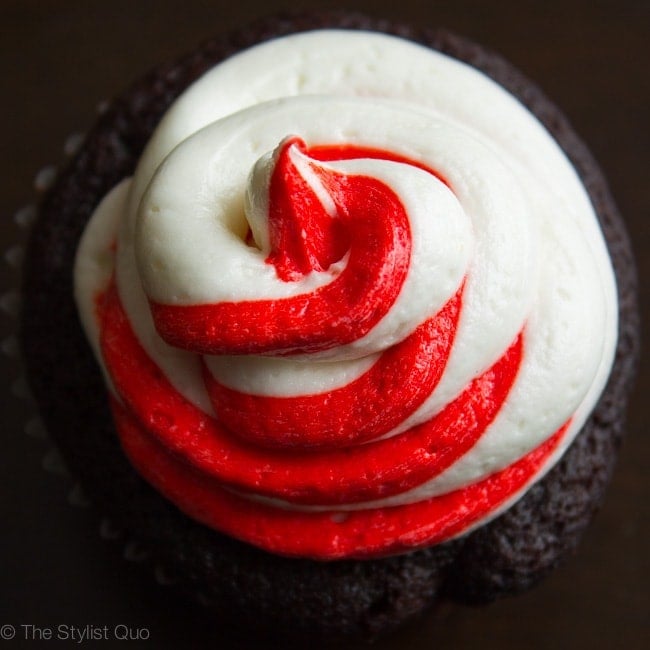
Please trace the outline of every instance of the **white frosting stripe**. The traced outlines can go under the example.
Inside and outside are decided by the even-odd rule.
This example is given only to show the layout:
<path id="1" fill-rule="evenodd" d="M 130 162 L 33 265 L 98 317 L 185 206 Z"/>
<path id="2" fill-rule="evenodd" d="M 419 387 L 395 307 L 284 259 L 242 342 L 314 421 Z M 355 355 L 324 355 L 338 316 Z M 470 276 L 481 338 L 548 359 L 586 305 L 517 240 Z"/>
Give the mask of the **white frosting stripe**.
<path id="1" fill-rule="evenodd" d="M 494 366 L 523 331 L 522 362 L 506 401 L 477 442 L 441 473 L 398 494 L 344 505 L 351 510 L 413 503 L 457 490 L 506 468 L 543 443 L 570 420 L 558 449 L 537 471 L 540 478 L 576 436 L 602 392 L 613 358 L 617 332 L 616 293 L 612 270 L 594 212 L 577 176 L 559 147 L 532 115 L 504 90 L 476 71 L 437 53 L 392 37 L 358 32 L 325 31 L 293 36 L 259 45 L 217 66 L 187 90 L 168 112 L 147 147 L 132 182 L 120 185 L 97 210 L 77 256 L 77 297 L 86 329 L 95 344 L 99 333 L 93 319 L 95 295 L 106 286 L 106 252 L 117 235 L 116 281 L 122 305 L 139 342 L 176 389 L 209 418 L 217 418 L 203 383 L 202 367 L 231 391 L 271 398 L 292 398 L 342 389 L 360 378 L 385 354 L 441 309 L 463 284 L 462 308 L 453 345 L 441 379 L 419 407 L 384 436 L 395 437 L 441 414 L 473 381 Z M 363 158 L 317 162 L 295 150 L 292 159 L 328 214 L 335 215 L 336 205 L 320 172 L 375 178 L 397 195 L 408 216 L 412 248 L 404 285 L 386 315 L 361 338 L 332 349 L 288 359 L 253 356 L 200 357 L 168 346 L 155 332 L 147 299 L 174 306 L 274 299 L 308 295 L 330 285 L 345 270 L 348 258 L 291 282 L 282 281 L 267 260 L 270 244 L 268 232 L 269 188 L 276 146 L 293 133 L 310 145 L 344 145 L 383 150 L 414 163 Z M 287 501 L 273 501 L 278 508 L 297 508 Z M 246 243 L 249 225 L 258 247 Z"/>

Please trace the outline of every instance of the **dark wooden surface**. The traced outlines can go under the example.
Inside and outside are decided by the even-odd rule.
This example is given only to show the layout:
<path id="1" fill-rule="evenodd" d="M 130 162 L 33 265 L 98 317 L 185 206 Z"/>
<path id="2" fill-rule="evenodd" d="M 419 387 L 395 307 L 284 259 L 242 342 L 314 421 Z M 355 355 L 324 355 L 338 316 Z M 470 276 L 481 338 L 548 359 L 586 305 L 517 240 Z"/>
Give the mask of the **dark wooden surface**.
<path id="1" fill-rule="evenodd" d="M 564 110 L 603 166 L 632 235 L 639 268 L 643 320 L 648 323 L 650 252 L 650 74 L 650 4 L 648 0 L 607 1 L 567 0 L 561 3 L 515 1 L 375 2 L 276 2 L 272 6 L 259 1 L 138 0 L 4 0 L 0 5 L 0 53 L 2 152 L 0 159 L 0 251 L 24 237 L 13 221 L 14 212 L 35 198 L 31 179 L 44 164 L 62 162 L 62 143 L 68 134 L 89 128 L 99 101 L 120 91 L 128 82 L 154 64 L 191 49 L 197 41 L 279 8 L 347 8 L 409 22 L 448 27 L 499 51 L 534 79 Z M 157 585 L 148 570 L 123 559 L 124 539 L 105 541 L 99 535 L 100 513 L 68 505 L 72 480 L 42 471 L 42 459 L 51 447 L 47 441 L 24 435 L 31 407 L 15 398 L 9 386 L 19 375 L 19 363 L 3 354 L 0 411 L 2 415 L 0 576 L 0 623 L 17 625 L 17 639 L 0 643 L 9 648 L 24 647 L 22 624 L 97 626 L 121 624 L 149 630 L 149 642 L 133 641 L 137 648 L 222 647 L 222 631 L 200 609 L 177 598 L 170 588 Z M 444 608 L 376 645 L 377 649 L 462 648 L 636 648 L 650 648 L 649 491 L 650 439 L 646 432 L 650 375 L 642 362 L 629 420 L 627 440 L 607 499 L 575 557 L 531 593 L 481 609 Z M 12 318 L 0 310 L 0 338 L 11 353 Z M 17 285 L 19 272 L 3 262 L 0 271 L 1 286 Z M 102 642 L 101 648 L 122 647 L 124 643 Z"/>

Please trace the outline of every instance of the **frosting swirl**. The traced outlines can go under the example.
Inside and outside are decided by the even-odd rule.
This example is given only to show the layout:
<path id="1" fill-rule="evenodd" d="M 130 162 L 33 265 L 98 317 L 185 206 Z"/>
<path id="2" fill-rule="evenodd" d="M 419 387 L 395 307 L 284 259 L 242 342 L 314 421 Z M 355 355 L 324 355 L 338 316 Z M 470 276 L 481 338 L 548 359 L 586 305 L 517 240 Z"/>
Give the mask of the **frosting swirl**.
<path id="1" fill-rule="evenodd" d="M 149 143 L 133 179 L 124 180 L 100 204 L 83 237 L 77 258 L 76 289 L 81 316 L 109 383 L 117 427 L 124 449 L 140 472 L 179 507 L 202 522 L 274 552 L 327 559 L 384 555 L 442 541 L 467 532 L 505 510 L 555 463 L 578 432 L 602 391 L 612 362 L 616 335 L 616 294 L 610 263 L 591 205 L 575 173 L 556 143 L 517 101 L 477 71 L 437 53 L 390 36 L 359 32 L 322 31 L 291 36 L 257 46 L 217 66 L 187 90 L 168 112 Z"/>

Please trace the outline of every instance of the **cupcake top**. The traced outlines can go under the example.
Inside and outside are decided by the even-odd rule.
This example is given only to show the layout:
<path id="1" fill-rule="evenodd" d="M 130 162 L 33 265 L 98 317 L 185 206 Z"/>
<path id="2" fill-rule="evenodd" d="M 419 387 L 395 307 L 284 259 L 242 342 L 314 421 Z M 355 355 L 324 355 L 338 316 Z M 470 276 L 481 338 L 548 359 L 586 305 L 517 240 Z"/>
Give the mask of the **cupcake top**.
<path id="1" fill-rule="evenodd" d="M 389 555 L 460 536 L 500 514 L 551 468 L 578 433 L 602 392 L 613 360 L 617 331 L 616 288 L 603 238 L 584 187 L 557 143 L 518 101 L 480 72 L 444 55 L 396 37 L 367 32 L 323 30 L 276 39 L 240 53 L 207 72 L 174 103 L 151 138 L 133 178 L 122 181 L 98 206 L 79 247 L 75 272 L 76 294 L 82 320 L 105 374 L 122 445 L 139 472 L 186 513 L 212 527 L 276 553 L 325 559 Z"/>

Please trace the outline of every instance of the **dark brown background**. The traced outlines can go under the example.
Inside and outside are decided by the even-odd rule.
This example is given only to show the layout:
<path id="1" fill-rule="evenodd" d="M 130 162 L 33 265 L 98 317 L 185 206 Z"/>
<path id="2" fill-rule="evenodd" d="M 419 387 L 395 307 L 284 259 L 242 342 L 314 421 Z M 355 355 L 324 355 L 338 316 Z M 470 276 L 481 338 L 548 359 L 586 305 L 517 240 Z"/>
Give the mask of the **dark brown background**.
<path id="1" fill-rule="evenodd" d="M 197 41 L 280 8 L 345 8 L 409 22 L 450 28 L 499 51 L 537 82 L 565 111 L 601 163 L 630 229 L 638 260 L 644 321 L 649 322 L 647 280 L 650 263 L 650 182 L 648 156 L 650 141 L 650 0 L 537 2 L 514 1 L 398 2 L 276 2 L 270 5 L 254 0 L 219 1 L 89 0 L 3 0 L 0 6 L 0 54 L 2 154 L 0 162 L 0 250 L 22 238 L 12 218 L 16 210 L 34 199 L 32 177 L 44 164 L 62 162 L 61 145 L 68 134 L 90 127 L 97 102 L 120 91 L 128 82 L 154 64 L 190 50 Z M 41 465 L 50 443 L 23 434 L 30 409 L 5 388 L 19 376 L 19 364 L 0 354 L 4 386 L 0 392 L 2 420 L 0 543 L 0 624 L 82 625 L 110 626 L 118 623 L 150 629 L 150 642 L 130 642 L 141 648 L 222 647 L 221 632 L 200 609 L 177 598 L 170 588 L 156 585 L 149 570 L 123 560 L 124 539 L 107 542 L 99 536 L 100 513 L 71 507 L 67 501 L 73 480 L 44 472 Z M 650 648 L 650 575 L 648 559 L 650 441 L 646 432 L 650 375 L 642 364 L 629 422 L 629 434 L 607 500 L 585 538 L 578 554 L 534 592 L 481 609 L 446 608 L 378 644 L 377 648 L 519 648 Z M 11 352 L 12 319 L 0 310 L 0 338 Z M 18 272 L 2 262 L 0 272 L 2 287 L 18 283 Z M 19 638 L 1 643 L 8 648 L 23 647 Z M 101 647 L 124 647 L 124 642 L 102 642 Z"/>

